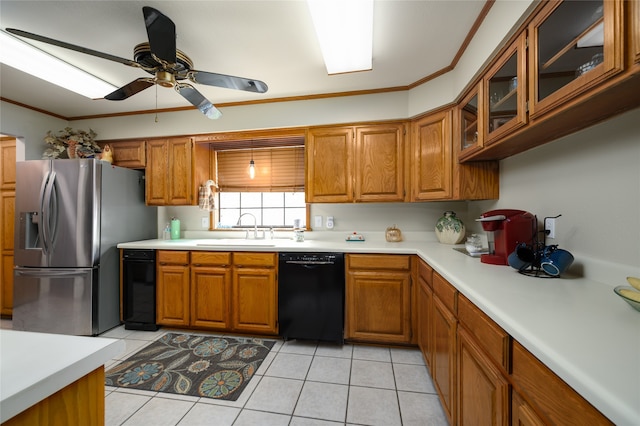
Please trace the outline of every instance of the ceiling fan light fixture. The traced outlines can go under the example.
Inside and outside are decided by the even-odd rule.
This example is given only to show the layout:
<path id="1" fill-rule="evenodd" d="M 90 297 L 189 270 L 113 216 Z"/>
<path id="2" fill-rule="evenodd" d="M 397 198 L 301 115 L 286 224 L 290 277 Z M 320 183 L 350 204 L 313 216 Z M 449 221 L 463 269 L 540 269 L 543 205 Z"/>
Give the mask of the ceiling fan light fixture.
<path id="1" fill-rule="evenodd" d="M 19 70 L 84 96 L 91 99 L 101 98 L 117 89 L 117 87 L 93 75 L 31 45 L 20 40 L 4 31 L 0 31 L 0 62 Z"/>
<path id="2" fill-rule="evenodd" d="M 308 5 L 319 42 L 328 74 L 334 74 L 372 70 L 373 18 L 373 0 L 307 0 Z"/>

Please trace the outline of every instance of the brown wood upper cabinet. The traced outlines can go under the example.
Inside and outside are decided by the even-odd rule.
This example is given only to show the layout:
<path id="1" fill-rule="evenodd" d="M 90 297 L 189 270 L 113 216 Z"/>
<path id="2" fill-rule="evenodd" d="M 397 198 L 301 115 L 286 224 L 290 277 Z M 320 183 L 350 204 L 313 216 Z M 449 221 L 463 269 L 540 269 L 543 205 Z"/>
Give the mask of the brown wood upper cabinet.
<path id="1" fill-rule="evenodd" d="M 411 175 L 412 175 L 411 186 L 411 201 L 424 201 L 451 198 L 453 193 L 452 188 L 452 167 L 453 163 L 452 148 L 451 109 L 428 115 L 412 123 L 412 132 L 411 150 L 413 157 Z"/>
<path id="2" fill-rule="evenodd" d="M 150 140 L 146 144 L 146 201 L 148 205 L 192 205 L 194 201 L 194 185 L 192 161 L 192 154 L 193 144 L 190 137 Z"/>
<path id="3" fill-rule="evenodd" d="M 578 2 L 573 1 L 551 2 L 540 11 L 529 25 L 528 31 L 530 36 L 529 63 L 531 68 L 529 74 L 529 88 L 530 116 L 534 118 L 562 104 L 606 79 L 623 70 L 623 34 L 622 30 L 623 4 L 621 0 Z"/>
<path id="4" fill-rule="evenodd" d="M 308 131 L 306 143 L 306 194 L 307 202 L 394 202 L 406 200 L 406 174 L 407 153 L 405 147 L 405 137 L 406 127 L 405 123 L 386 123 L 349 127 L 312 128 Z"/>
<path id="5" fill-rule="evenodd" d="M 110 141 L 98 142 L 98 144 L 102 149 L 108 143 L 113 153 L 113 164 L 117 166 L 135 169 L 144 169 L 146 165 L 146 146 L 144 140 L 127 140 L 125 141 Z"/>
<path id="6" fill-rule="evenodd" d="M 411 127 L 411 152 L 413 156 L 411 163 L 411 201 L 452 200 L 495 199 L 499 197 L 499 167 L 497 162 L 493 161 L 476 162 L 472 164 L 460 164 L 457 160 L 458 152 L 453 152 L 452 140 L 455 134 L 456 140 L 460 140 L 463 131 L 461 121 L 462 110 L 456 109 L 456 130 L 452 129 L 452 117 L 454 108 L 430 114 L 412 122 Z"/>

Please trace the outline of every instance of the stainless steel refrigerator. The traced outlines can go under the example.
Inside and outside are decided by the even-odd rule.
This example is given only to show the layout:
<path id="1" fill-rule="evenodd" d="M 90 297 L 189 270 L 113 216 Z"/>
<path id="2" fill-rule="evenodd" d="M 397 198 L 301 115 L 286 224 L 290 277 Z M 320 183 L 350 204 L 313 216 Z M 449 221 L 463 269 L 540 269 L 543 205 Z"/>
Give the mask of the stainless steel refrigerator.
<path id="1" fill-rule="evenodd" d="M 114 166 L 106 162 L 93 159 L 74 160 L 35 160 L 16 163 L 15 239 L 14 252 L 16 266 L 14 272 L 13 329 L 76 335 L 97 335 L 120 324 L 119 252 L 116 247 L 117 243 L 157 237 L 157 209 L 145 205 L 143 172 Z"/>

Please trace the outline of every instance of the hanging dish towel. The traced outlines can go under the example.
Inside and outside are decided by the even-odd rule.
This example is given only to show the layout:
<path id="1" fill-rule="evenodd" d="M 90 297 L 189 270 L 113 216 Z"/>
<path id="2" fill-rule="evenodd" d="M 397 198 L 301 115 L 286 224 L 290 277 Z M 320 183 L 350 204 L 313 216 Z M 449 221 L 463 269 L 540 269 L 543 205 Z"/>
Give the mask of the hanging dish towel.
<path id="1" fill-rule="evenodd" d="M 199 209 L 206 211 L 213 211 L 215 208 L 215 201 L 213 192 L 211 189 L 210 181 L 208 181 L 206 185 L 199 187 Z"/>

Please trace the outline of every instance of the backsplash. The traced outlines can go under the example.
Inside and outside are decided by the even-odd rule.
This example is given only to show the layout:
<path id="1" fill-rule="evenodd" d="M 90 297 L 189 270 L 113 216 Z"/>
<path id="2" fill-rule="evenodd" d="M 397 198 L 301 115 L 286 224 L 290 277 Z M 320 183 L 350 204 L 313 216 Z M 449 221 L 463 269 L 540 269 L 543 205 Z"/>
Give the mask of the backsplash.
<path id="1" fill-rule="evenodd" d="M 335 224 L 333 230 L 328 230 L 324 227 L 315 230 L 343 234 L 355 231 L 360 232 L 384 232 L 386 228 L 395 224 L 403 233 L 418 232 L 433 232 L 437 220 L 448 210 L 453 210 L 466 224 L 474 220 L 467 218 L 467 202 L 455 202 L 395 203 L 361 203 L 339 204 L 312 204 L 310 210 L 312 225 L 314 216 L 319 215 L 323 217 L 323 226 L 327 216 L 333 216 Z M 175 216 L 181 220 L 181 230 L 186 231 L 207 231 L 201 227 L 201 218 L 209 216 L 207 212 L 199 210 L 197 206 L 178 206 L 174 207 L 160 207 L 158 216 L 159 234 L 170 219 Z"/>

